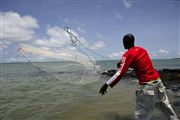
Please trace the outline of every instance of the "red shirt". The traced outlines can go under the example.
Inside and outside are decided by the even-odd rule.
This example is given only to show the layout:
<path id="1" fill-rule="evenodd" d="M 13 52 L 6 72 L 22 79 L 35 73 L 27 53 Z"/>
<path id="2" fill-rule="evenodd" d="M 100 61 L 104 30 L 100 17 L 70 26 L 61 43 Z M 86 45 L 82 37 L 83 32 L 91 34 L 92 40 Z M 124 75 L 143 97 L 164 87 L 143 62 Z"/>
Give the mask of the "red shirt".
<path id="1" fill-rule="evenodd" d="M 120 61 L 121 61 L 121 65 L 119 69 L 115 75 L 109 79 L 106 83 L 110 86 L 112 87 L 117 84 L 122 77 L 127 71 L 129 67 L 134 68 L 134 70 L 138 78 L 140 84 L 143 83 L 158 79 L 159 78 L 160 78 L 159 74 L 157 72 L 153 67 L 152 63 L 148 54 L 146 50 L 143 48 L 135 46 L 135 47 L 130 48 L 127 52 L 125 52 Z"/>

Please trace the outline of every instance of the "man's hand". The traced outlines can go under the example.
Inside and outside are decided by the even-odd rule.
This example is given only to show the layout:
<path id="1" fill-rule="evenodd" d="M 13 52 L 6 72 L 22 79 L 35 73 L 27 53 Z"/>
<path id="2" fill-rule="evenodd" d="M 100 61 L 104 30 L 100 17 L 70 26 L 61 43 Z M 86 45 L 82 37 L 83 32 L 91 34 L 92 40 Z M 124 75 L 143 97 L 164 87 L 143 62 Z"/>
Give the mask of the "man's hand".
<path id="1" fill-rule="evenodd" d="M 105 95 L 107 92 L 108 85 L 105 83 L 101 88 L 99 92 L 99 94 Z"/>

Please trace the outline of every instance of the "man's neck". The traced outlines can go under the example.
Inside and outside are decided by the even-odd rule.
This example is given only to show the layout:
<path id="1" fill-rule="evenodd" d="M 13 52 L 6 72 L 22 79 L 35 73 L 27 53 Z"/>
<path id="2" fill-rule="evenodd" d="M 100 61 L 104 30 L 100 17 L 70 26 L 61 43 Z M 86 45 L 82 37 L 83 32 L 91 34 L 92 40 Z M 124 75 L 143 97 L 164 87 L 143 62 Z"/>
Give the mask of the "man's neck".
<path id="1" fill-rule="evenodd" d="M 134 45 L 130 47 L 129 46 L 128 50 L 134 47 Z"/>

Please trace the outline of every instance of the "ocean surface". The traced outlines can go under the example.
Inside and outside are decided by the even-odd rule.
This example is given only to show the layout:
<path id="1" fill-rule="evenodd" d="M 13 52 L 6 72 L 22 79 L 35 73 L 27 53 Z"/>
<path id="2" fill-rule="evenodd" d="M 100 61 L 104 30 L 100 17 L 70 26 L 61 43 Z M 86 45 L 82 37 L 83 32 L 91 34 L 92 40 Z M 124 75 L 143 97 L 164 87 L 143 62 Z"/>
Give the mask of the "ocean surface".
<path id="1" fill-rule="evenodd" d="M 100 88 L 109 78 L 98 73 L 81 65 L 74 62 L 61 61 L 59 62 L 51 62 L 33 63 L 33 65 L 29 63 L 4 63 L 0 64 L 0 71 L 1 69 L 0 78 L 0 119 L 3 120 L 132 120 L 134 112 L 135 106 L 135 92 L 138 86 L 137 79 L 127 79 L 123 78 L 113 89 L 108 88 L 108 95 L 103 96 L 98 93 Z M 153 60 L 153 63 L 156 69 L 176 69 L 180 68 L 180 63 L 179 59 L 168 59 L 164 60 Z M 101 67 L 101 71 L 112 69 L 116 69 L 116 61 L 98 61 L 97 64 Z M 153 120 L 164 120 L 163 116 L 158 110 L 154 110 L 153 116 Z M 180 93 L 174 93 L 169 95 L 171 104 L 175 98 L 173 95 L 176 95 Z M 178 107 L 173 106 L 178 115 L 179 113 Z M 33 66 L 37 66 L 42 70 L 39 70 Z"/>

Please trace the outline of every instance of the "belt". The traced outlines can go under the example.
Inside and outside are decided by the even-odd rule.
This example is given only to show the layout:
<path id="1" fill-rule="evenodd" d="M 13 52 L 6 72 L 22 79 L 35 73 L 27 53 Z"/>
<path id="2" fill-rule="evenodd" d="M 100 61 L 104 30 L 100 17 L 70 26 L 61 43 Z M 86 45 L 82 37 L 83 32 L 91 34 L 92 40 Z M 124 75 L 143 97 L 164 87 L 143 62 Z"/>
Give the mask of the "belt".
<path id="1" fill-rule="evenodd" d="M 162 82 L 160 78 L 157 78 L 159 79 L 149 81 L 149 82 L 140 83 L 140 85 L 152 85 L 153 84 Z"/>

